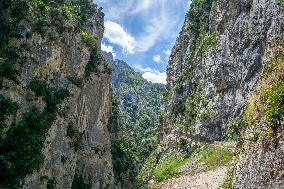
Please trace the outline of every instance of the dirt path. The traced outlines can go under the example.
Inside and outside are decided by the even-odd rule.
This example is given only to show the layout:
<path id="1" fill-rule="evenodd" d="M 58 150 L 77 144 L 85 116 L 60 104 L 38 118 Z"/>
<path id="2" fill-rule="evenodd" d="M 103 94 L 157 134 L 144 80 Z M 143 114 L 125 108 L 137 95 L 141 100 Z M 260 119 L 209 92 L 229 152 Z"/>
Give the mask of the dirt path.
<path id="1" fill-rule="evenodd" d="M 160 184 L 159 188 L 162 189 L 218 189 L 219 187 L 222 183 L 225 178 L 226 174 L 228 170 L 227 167 L 220 167 L 216 169 L 215 170 L 204 173 L 200 173 L 193 176 L 183 176 L 178 178 L 174 178 L 166 181 Z"/>

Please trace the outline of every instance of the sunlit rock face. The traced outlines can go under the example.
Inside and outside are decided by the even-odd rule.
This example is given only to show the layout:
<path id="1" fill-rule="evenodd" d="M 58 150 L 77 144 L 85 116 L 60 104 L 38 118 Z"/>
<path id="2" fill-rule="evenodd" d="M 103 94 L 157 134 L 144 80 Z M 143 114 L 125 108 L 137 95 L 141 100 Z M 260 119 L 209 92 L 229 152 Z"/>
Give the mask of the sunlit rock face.
<path id="1" fill-rule="evenodd" d="M 165 97 L 166 103 L 163 121 L 158 138 L 159 142 L 157 162 L 167 154 L 177 153 L 183 151 L 179 147 L 180 138 L 187 140 L 187 144 L 183 150 L 190 152 L 201 144 L 232 138 L 239 133 L 241 129 L 236 127 L 236 122 L 243 112 L 249 97 L 260 83 L 260 77 L 265 66 L 269 61 L 275 43 L 283 37 L 283 3 L 275 0 L 233 0 L 229 1 L 221 0 L 214 0 L 198 1 L 193 1 L 186 16 L 182 30 L 172 50 L 167 71 L 167 93 Z M 283 188 L 283 181 L 280 177 L 279 167 L 283 166 L 283 152 L 279 149 L 271 154 L 262 154 L 260 147 L 255 149 L 256 153 L 247 156 L 239 162 L 244 161 L 241 166 L 237 169 L 234 184 L 236 188 L 254 188 L 256 183 L 263 183 L 258 187 L 265 188 Z M 270 168 L 277 172 L 275 178 L 270 175 L 269 182 L 265 182 Z M 260 167 L 262 163 L 265 164 L 263 171 Z"/>
<path id="2" fill-rule="evenodd" d="M 104 188 L 114 188 L 114 184 L 111 155 L 111 146 L 109 133 L 107 129 L 107 124 L 111 110 L 110 88 L 111 80 L 110 68 L 100 54 L 100 45 L 104 30 L 104 14 L 95 6 L 86 1 L 84 6 L 86 20 L 74 16 L 71 8 L 62 17 L 61 12 L 49 13 L 45 15 L 53 14 L 55 15 L 44 17 L 47 23 L 35 23 L 39 18 L 36 12 L 37 8 L 31 0 L 27 10 L 23 1 L 22 9 L 29 12 L 28 17 L 24 11 L 25 17 L 13 27 L 20 27 L 21 35 L 9 38 L 3 49 L 12 46 L 19 51 L 15 53 L 25 59 L 18 69 L 17 83 L 1 76 L 1 85 L 0 94 L 17 103 L 20 107 L 15 115 L 10 115 L 6 120 L 6 128 L 1 129 L 1 157 L 0 170 L 5 172 L 1 172 L 0 187 L 16 185 L 29 189 L 51 188 L 66 189 L 82 187 L 95 189 Z M 13 139 L 14 144 L 10 144 L 8 149 L 4 149 L 3 144 L 10 140 L 8 136 L 13 136 L 13 120 L 16 124 L 16 129 L 27 122 L 27 127 L 22 129 L 22 133 L 27 132 L 27 136 L 22 137 L 17 134 L 17 139 Z M 17 156 L 17 162 L 22 162 L 31 166 L 36 165 L 34 169 L 27 167 L 28 171 L 14 168 L 15 173 L 11 173 L 7 170 L 14 166 L 11 154 L 15 148 L 15 153 L 23 152 Z M 8 20 L 16 14 L 14 7 L 4 4 L 1 6 L 1 19 Z M 23 121 L 25 115 L 34 108 L 38 110 L 35 118 Z M 43 32 L 39 31 L 36 24 L 42 24 Z M 28 139 L 29 133 L 35 133 L 34 138 Z M 45 125 L 44 132 L 39 132 L 41 125 Z M 12 162 L 11 167 L 7 168 L 6 162 Z M 30 14 L 36 15 L 31 21 L 29 18 Z M 22 143 L 21 147 L 14 147 L 18 143 Z M 18 7 L 16 1 L 13 6 Z M 21 175 L 24 171 L 28 175 Z M 57 11 L 61 10 L 59 4 Z M 44 11 L 54 10 L 50 8 Z M 31 154 L 28 158 L 25 154 Z M 40 15 L 44 16 L 43 11 Z M 20 167 L 25 165 L 16 165 Z M 29 145 L 29 149 L 25 148 Z M 15 179 L 19 175 L 19 179 Z"/>

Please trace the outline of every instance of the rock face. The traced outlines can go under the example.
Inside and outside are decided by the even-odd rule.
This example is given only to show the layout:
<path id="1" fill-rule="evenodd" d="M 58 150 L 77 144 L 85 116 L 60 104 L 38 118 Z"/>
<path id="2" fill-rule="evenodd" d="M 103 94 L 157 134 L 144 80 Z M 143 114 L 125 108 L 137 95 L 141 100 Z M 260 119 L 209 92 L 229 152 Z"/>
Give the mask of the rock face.
<path id="1" fill-rule="evenodd" d="M 260 77 L 263 72 L 264 68 L 271 58 L 275 43 L 283 37 L 283 1 L 269 0 L 232 0 L 228 1 L 222 0 L 205 0 L 201 1 L 193 0 L 186 18 L 184 25 L 171 54 L 167 71 L 167 91 L 164 117 L 158 138 L 159 142 L 157 161 L 164 156 L 184 150 L 189 152 L 195 149 L 199 144 L 210 143 L 217 140 L 234 139 L 239 136 L 242 129 L 237 123 L 247 104 L 249 97 L 260 83 Z M 234 184 L 237 188 L 252 188 L 258 183 L 262 183 L 261 188 L 283 188 L 283 179 L 278 168 L 283 167 L 283 145 L 280 141 L 276 151 L 263 152 L 263 147 L 255 147 L 253 151 L 247 147 L 249 155 L 241 158 L 242 165 L 237 169 Z M 182 149 L 178 147 L 181 140 L 186 142 Z M 283 131 L 279 131 L 279 135 L 283 136 Z M 268 177 L 269 171 L 272 176 Z M 263 174 L 257 175 L 260 171 Z M 265 181 L 267 177 L 269 181 Z"/>
<path id="2" fill-rule="evenodd" d="M 17 186 L 30 189 L 49 188 L 67 189 L 74 188 L 113 188 L 114 184 L 111 156 L 111 146 L 109 134 L 106 126 L 109 118 L 111 107 L 110 91 L 111 77 L 109 68 L 100 55 L 100 44 L 104 29 L 104 14 L 94 5 L 88 1 L 73 1 L 69 4 L 60 3 L 56 4 L 46 3 L 38 4 L 38 1 L 24 1 L 12 2 L 1 4 L 1 28 L 1 71 L 6 68 L 17 76 L 14 78 L 1 72 L 1 113 L 1 126 L 0 157 L 0 187 L 6 187 L 11 188 Z M 13 68 L 7 68 L 10 60 L 14 61 Z M 25 61 L 20 64 L 16 64 L 17 57 Z M 16 108 L 12 108 L 6 104 L 11 102 Z M 18 19 L 17 14 L 23 16 Z M 76 12 L 78 7 L 81 12 Z"/>

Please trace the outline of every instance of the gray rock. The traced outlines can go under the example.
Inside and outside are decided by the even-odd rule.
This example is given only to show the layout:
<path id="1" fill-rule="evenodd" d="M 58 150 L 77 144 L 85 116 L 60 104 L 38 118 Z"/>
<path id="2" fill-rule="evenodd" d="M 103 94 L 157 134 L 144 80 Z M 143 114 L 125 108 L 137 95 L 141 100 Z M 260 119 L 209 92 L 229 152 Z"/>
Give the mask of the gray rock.
<path id="1" fill-rule="evenodd" d="M 167 71 L 167 80 L 168 102 L 165 106 L 163 123 L 160 130 L 158 151 L 162 156 L 167 154 L 180 152 L 178 141 L 182 136 L 195 145 L 226 139 L 230 134 L 230 126 L 243 111 L 249 97 L 259 84 L 259 78 L 269 58 L 272 48 L 272 44 L 283 37 L 283 9 L 278 1 L 274 0 L 215 0 L 210 9 L 206 11 L 204 3 L 200 8 L 198 1 L 193 0 L 182 29 L 171 54 Z M 253 151 L 248 151 L 248 155 L 242 158 L 237 170 L 234 184 L 235 188 L 253 188 L 257 187 L 264 188 L 279 188 L 284 187 L 279 168 L 283 167 L 283 151 L 279 150 L 264 152 L 260 146 Z M 201 22 L 195 23 L 200 15 L 204 18 Z M 268 176 L 269 170 L 273 171 L 272 176 Z M 208 43 L 208 36 L 214 40 Z M 196 33 L 199 27 L 202 28 Z"/>

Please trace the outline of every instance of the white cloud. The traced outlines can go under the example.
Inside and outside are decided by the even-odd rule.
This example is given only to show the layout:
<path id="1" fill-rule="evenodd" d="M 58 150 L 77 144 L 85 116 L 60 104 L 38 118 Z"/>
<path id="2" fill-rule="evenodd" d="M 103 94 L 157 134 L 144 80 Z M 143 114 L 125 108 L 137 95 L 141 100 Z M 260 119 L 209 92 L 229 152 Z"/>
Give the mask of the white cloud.
<path id="1" fill-rule="evenodd" d="M 131 14 L 136 14 L 146 10 L 150 8 L 151 8 L 152 4 L 156 1 L 150 0 L 140 0 L 136 5 L 135 9 L 132 11 L 131 10 Z"/>
<path id="2" fill-rule="evenodd" d="M 145 52 L 152 48 L 156 44 L 160 41 L 167 40 L 170 38 L 175 39 L 177 34 L 177 25 L 179 22 L 179 17 L 176 13 L 176 9 L 172 7 L 180 6 L 181 0 L 171 0 L 171 3 L 167 0 L 156 0 L 151 2 L 153 3 L 140 14 L 146 22 L 145 23 L 145 29 L 141 31 L 141 33 L 136 36 L 136 42 L 137 40 L 136 49 L 137 52 Z"/>
<path id="3" fill-rule="evenodd" d="M 105 34 L 104 36 L 112 43 L 118 45 L 122 47 L 124 52 L 126 52 L 132 54 L 134 53 L 135 45 L 136 42 L 134 38 L 130 34 L 126 32 L 122 26 L 117 23 L 107 20 L 105 23 Z"/>
<path id="4" fill-rule="evenodd" d="M 103 11 L 105 14 L 107 18 L 115 21 L 122 19 L 125 17 L 127 17 L 128 13 L 132 11 L 136 0 L 96 0 L 95 3 L 98 4 L 104 8 Z"/>
<path id="5" fill-rule="evenodd" d="M 191 1 L 189 0 L 93 0 L 105 9 L 103 11 L 107 20 L 105 24 L 105 38 L 113 45 L 117 45 L 123 48 L 123 52 L 132 54 L 136 53 L 139 55 L 143 53 L 145 57 L 152 56 L 152 53 L 147 54 L 156 44 L 168 44 L 170 42 L 174 42 L 183 23 L 184 19 L 184 13 L 188 10 L 188 6 Z M 153 82 L 166 83 L 166 73 L 157 71 L 157 70 L 147 67 L 139 67 L 138 70 L 142 73 L 144 78 Z M 170 54 L 170 50 L 163 52 L 164 51 L 158 52 L 160 56 L 160 61 L 166 61 Z M 128 30 L 124 28 L 124 27 L 130 28 Z M 130 34 L 128 31 L 134 32 Z"/>
<path id="6" fill-rule="evenodd" d="M 146 72 L 142 74 L 143 78 L 151 82 L 155 83 L 166 84 L 166 79 L 167 77 L 165 72 L 156 72 L 158 73 L 150 72 Z"/>
<path id="7" fill-rule="evenodd" d="M 97 0 L 97 3 L 105 7 L 104 11 L 107 19 L 113 22 L 107 21 L 106 25 L 106 33 L 110 29 L 108 26 L 114 27 L 112 23 L 125 23 L 126 20 L 129 20 L 129 17 L 134 18 L 133 26 L 137 24 L 138 29 L 141 25 L 141 29 L 138 32 L 131 35 L 124 30 L 121 24 L 119 29 L 121 32 L 130 36 L 129 40 L 126 44 L 122 44 L 121 38 L 118 40 L 112 41 L 113 44 L 117 44 L 123 47 L 125 51 L 123 52 L 134 53 L 141 53 L 146 52 L 152 48 L 156 44 L 161 41 L 170 39 L 174 40 L 178 34 L 179 29 L 176 27 L 180 27 L 184 18 L 182 11 L 178 12 L 176 11 L 181 10 L 185 10 L 187 9 L 186 5 L 191 1 L 187 0 L 138 0 Z M 135 20 L 138 16 L 139 20 Z"/>
<path id="8" fill-rule="evenodd" d="M 101 45 L 101 50 L 103 50 L 103 51 L 112 53 L 113 57 L 115 58 L 116 57 L 116 53 L 114 51 L 112 46 L 105 45 L 103 42 Z"/>
<path id="9" fill-rule="evenodd" d="M 158 54 L 153 57 L 153 61 L 155 61 L 157 63 L 161 63 L 161 56 Z"/>
<path id="10" fill-rule="evenodd" d="M 138 71 L 142 72 L 142 77 L 148 81 L 155 83 L 166 84 L 166 80 L 167 76 L 166 77 L 166 72 L 160 72 L 157 70 L 153 69 L 149 67 L 146 67 L 146 68 L 140 65 L 134 65 L 134 66 Z"/>

